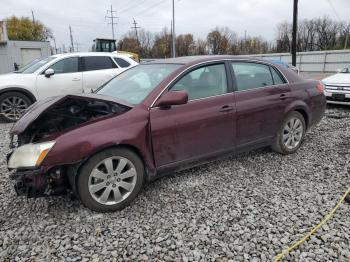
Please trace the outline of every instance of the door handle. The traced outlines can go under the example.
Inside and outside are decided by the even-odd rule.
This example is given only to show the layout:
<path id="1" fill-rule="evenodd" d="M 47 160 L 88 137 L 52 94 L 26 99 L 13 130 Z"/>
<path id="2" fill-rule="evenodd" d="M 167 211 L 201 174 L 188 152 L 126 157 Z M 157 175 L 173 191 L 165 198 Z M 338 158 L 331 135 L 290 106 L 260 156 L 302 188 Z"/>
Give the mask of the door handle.
<path id="1" fill-rule="evenodd" d="M 220 112 L 228 112 L 233 111 L 234 108 L 233 107 L 228 105 L 224 105 L 219 111 Z"/>
<path id="2" fill-rule="evenodd" d="M 73 78 L 72 81 L 80 81 L 82 79 L 78 78 Z"/>
<path id="3" fill-rule="evenodd" d="M 286 94 L 282 94 L 278 97 L 280 97 L 280 100 L 284 100 L 287 99 L 287 95 Z"/>

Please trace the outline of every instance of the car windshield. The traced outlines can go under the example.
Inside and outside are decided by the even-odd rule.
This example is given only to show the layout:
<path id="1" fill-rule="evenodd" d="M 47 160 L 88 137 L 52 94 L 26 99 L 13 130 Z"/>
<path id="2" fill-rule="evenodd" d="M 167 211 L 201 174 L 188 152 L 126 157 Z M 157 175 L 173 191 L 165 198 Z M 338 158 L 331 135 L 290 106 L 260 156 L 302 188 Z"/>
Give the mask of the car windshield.
<path id="1" fill-rule="evenodd" d="M 343 68 L 340 72 L 341 73 L 350 73 L 350 67 L 345 67 L 347 68 Z"/>
<path id="2" fill-rule="evenodd" d="M 28 64 L 19 70 L 17 71 L 14 72 L 16 73 L 21 73 L 28 74 L 33 73 L 40 68 L 57 57 L 50 57 L 42 59 L 37 59 Z"/>
<path id="3" fill-rule="evenodd" d="M 142 65 L 139 65 L 130 69 L 119 75 L 106 84 L 96 92 L 100 94 L 111 96 L 115 98 L 124 100 L 131 104 L 136 105 L 142 102 L 155 87 L 174 71 L 182 65 L 176 64 L 146 64 Z"/>

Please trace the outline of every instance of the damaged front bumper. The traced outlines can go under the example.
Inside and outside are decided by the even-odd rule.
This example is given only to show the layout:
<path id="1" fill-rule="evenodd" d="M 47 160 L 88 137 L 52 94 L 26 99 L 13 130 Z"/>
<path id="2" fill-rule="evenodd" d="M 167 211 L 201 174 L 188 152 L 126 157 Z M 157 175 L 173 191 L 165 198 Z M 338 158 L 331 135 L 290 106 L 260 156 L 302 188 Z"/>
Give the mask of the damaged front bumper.
<path id="1" fill-rule="evenodd" d="M 16 192 L 18 196 L 27 196 L 28 198 L 49 196 L 58 195 L 62 195 L 67 193 L 69 187 L 63 172 L 63 168 L 57 168 L 50 172 L 44 173 L 43 168 L 28 170 L 17 170 L 10 174 L 10 178 L 15 181 L 14 187 Z"/>

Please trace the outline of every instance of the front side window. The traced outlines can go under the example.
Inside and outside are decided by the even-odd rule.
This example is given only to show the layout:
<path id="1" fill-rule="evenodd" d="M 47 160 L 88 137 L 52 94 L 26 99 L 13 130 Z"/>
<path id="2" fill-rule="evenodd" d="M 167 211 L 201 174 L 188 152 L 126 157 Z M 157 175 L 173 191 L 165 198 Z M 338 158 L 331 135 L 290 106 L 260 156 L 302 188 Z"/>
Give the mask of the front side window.
<path id="1" fill-rule="evenodd" d="M 79 71 L 78 66 L 78 57 L 71 57 L 69 58 L 63 59 L 54 64 L 49 67 L 54 70 L 55 74 L 72 73 L 77 72 Z"/>
<path id="2" fill-rule="evenodd" d="M 83 57 L 83 65 L 84 71 L 90 71 L 99 70 L 116 68 L 117 67 L 110 57 L 98 56 L 86 56 L 88 57 Z"/>
<path id="3" fill-rule="evenodd" d="M 113 58 L 118 65 L 123 68 L 126 68 L 130 66 L 130 63 L 127 61 L 121 58 L 115 57 Z"/>
<path id="4" fill-rule="evenodd" d="M 223 64 L 217 64 L 203 67 L 194 70 L 188 73 L 177 82 L 170 90 L 177 91 L 187 91 L 189 100 L 193 100 L 203 98 L 224 94 L 228 92 L 225 65 Z"/>
<path id="5" fill-rule="evenodd" d="M 164 79 L 182 65 L 176 64 L 146 64 L 142 65 L 139 65 L 123 72 L 110 81 L 105 84 L 102 88 L 97 91 L 98 94 L 101 94 L 111 96 L 117 99 L 125 100 L 129 103 L 136 105 L 142 102 Z"/>
<path id="6" fill-rule="evenodd" d="M 260 87 L 271 86 L 273 85 L 273 79 L 268 65 L 261 64 L 248 62 L 232 62 L 231 64 L 235 75 L 237 87 L 238 91 L 242 91 Z"/>

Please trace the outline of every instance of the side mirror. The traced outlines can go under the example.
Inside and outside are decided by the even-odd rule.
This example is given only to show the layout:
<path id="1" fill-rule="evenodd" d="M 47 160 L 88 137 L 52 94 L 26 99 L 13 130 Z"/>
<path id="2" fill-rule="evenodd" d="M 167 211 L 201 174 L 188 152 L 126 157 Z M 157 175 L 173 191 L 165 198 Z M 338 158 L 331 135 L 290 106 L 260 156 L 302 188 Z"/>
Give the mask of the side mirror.
<path id="1" fill-rule="evenodd" d="M 186 104 L 188 101 L 188 95 L 186 91 L 169 91 L 160 98 L 155 104 L 156 107 L 167 108 L 169 108 L 174 105 L 179 105 Z"/>
<path id="2" fill-rule="evenodd" d="M 45 75 L 45 77 L 49 78 L 56 73 L 54 71 L 52 68 L 47 69 L 44 73 Z"/>

